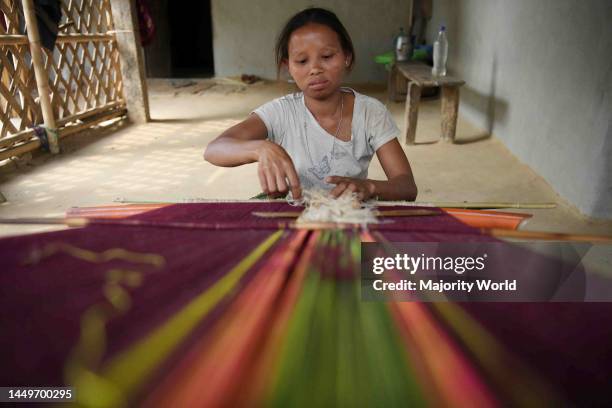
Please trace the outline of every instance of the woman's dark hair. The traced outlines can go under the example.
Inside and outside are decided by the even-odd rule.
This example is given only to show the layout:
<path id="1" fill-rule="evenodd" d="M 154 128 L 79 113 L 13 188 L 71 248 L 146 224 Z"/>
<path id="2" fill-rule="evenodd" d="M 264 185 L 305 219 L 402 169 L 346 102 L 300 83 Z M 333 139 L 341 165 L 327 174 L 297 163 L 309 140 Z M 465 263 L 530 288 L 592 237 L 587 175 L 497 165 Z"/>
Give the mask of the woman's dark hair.
<path id="1" fill-rule="evenodd" d="M 338 18 L 336 14 L 326 9 L 313 7 L 301 11 L 290 18 L 281 32 L 277 40 L 275 50 L 277 69 L 277 74 L 279 74 L 284 60 L 288 60 L 288 47 L 290 38 L 293 32 L 302 27 L 308 24 L 313 23 L 324 25 L 333 30 L 338 36 L 342 48 L 344 52 L 351 55 L 351 59 L 348 67 L 349 71 L 353 66 L 355 59 L 355 53 L 352 41 L 347 31 Z"/>

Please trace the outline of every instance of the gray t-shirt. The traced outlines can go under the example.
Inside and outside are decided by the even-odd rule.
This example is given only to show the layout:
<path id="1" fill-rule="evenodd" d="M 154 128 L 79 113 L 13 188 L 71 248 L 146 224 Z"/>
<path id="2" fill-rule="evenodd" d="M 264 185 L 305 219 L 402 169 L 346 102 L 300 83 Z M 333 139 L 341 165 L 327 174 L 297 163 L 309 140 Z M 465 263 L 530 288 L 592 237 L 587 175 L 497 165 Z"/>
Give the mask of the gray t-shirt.
<path id="1" fill-rule="evenodd" d="M 372 155 L 383 145 L 398 136 L 399 130 L 390 113 L 382 103 L 371 97 L 359 93 L 349 88 L 341 88 L 345 92 L 354 92 L 355 98 L 352 125 L 352 136 L 350 141 L 343 141 L 336 138 L 321 127 L 305 104 L 302 92 L 287 95 L 273 100 L 253 110 L 264 123 L 268 131 L 268 139 L 284 148 L 292 159 L 299 176 L 302 188 L 329 190 L 335 186 L 325 182 L 325 177 L 334 175 L 366 179 Z"/>

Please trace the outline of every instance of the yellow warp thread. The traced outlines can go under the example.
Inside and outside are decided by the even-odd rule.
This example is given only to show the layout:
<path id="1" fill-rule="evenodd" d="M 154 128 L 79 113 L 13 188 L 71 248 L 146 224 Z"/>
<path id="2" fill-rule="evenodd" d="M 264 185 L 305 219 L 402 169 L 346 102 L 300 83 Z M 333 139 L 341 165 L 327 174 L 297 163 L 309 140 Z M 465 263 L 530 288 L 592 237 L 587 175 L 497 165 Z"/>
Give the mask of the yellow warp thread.
<path id="1" fill-rule="evenodd" d="M 155 267 L 160 268 L 165 265 L 165 258 L 159 254 L 147 253 L 139 253 L 126 250 L 122 248 L 112 248 L 99 253 L 81 248 L 62 242 L 57 242 L 46 245 L 42 250 L 35 250 L 31 252 L 26 262 L 30 264 L 39 262 L 45 258 L 61 252 L 65 253 L 75 258 L 94 263 L 102 263 L 117 259 L 135 263 L 140 263 L 149 264 Z"/>
<path id="2" fill-rule="evenodd" d="M 106 272 L 106 282 L 103 289 L 107 303 L 99 303 L 92 306 L 85 311 L 81 318 L 81 331 L 79 340 L 71 352 L 65 364 L 64 372 L 66 384 L 73 386 L 77 391 L 77 400 L 79 404 L 92 407 L 113 405 L 118 407 L 126 406 L 127 402 L 113 384 L 98 375 L 96 371 L 101 363 L 106 346 L 106 323 L 114 317 L 128 311 L 131 305 L 131 299 L 128 292 L 122 285 L 133 288 L 139 286 L 142 281 L 142 275 L 139 271 L 118 269 L 112 269 Z"/>
<path id="3" fill-rule="evenodd" d="M 103 290 L 106 302 L 95 304 L 87 309 L 81 317 L 80 326 L 80 337 L 67 359 L 64 368 L 64 375 L 66 383 L 77 388 L 77 400 L 79 404 L 89 406 L 125 406 L 126 402 L 117 387 L 96 373 L 103 356 L 106 346 L 106 324 L 112 318 L 129 310 L 132 303 L 128 292 L 123 286 L 132 288 L 140 285 L 143 279 L 141 271 L 118 269 L 109 269 L 106 274 L 106 280 Z M 162 268 L 165 264 L 165 258 L 159 254 L 134 252 L 119 248 L 114 248 L 99 252 L 92 251 L 62 242 L 56 242 L 30 252 L 25 264 L 37 263 L 48 257 L 61 253 L 86 262 L 97 263 L 102 263 L 114 260 L 121 260 L 137 264 L 149 264 L 156 268 Z"/>
<path id="4" fill-rule="evenodd" d="M 147 337 L 138 342 L 108 362 L 101 371 L 101 375 L 122 390 L 124 395 L 123 400 L 144 384 L 157 366 L 161 364 L 207 313 L 226 296 L 230 294 L 243 276 L 266 252 L 283 235 L 284 231 L 280 230 L 270 236 L 215 284 L 190 302 L 185 307 Z M 104 390 L 89 389 L 96 395 Z"/>

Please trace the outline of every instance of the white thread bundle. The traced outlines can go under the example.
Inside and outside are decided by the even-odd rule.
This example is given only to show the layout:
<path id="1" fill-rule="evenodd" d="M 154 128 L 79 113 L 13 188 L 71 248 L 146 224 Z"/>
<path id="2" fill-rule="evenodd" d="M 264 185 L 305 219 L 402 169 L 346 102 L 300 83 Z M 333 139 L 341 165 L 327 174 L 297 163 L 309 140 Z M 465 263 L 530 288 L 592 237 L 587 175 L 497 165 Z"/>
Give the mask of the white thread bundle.
<path id="1" fill-rule="evenodd" d="M 326 222 L 343 223 L 360 224 L 379 223 L 374 212 L 373 206 L 359 201 L 355 193 L 346 193 L 337 198 L 330 197 L 329 192 L 316 190 L 312 191 L 304 190 L 302 194 L 302 199 L 288 201 L 294 205 L 304 205 L 305 209 L 297 220 L 297 223 Z"/>

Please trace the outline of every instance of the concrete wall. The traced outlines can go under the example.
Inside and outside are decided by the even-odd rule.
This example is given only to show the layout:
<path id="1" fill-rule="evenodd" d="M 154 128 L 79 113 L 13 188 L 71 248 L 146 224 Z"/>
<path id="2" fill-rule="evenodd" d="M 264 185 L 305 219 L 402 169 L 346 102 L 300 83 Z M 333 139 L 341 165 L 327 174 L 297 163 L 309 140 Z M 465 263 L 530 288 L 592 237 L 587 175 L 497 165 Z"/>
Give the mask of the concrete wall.
<path id="1" fill-rule="evenodd" d="M 335 12 L 347 29 L 352 38 L 356 51 L 356 66 L 346 82 L 386 82 L 386 73 L 383 67 L 374 63 L 374 56 L 392 50 L 393 37 L 398 33 L 400 25 L 407 28 L 410 16 L 411 0 L 358 0 L 350 1 L 338 0 L 315 2 L 308 0 L 298 0 L 289 2 L 280 0 L 259 0 L 255 2 L 249 2 L 242 0 L 212 0 L 215 76 L 235 76 L 243 73 L 254 74 L 270 79 L 276 78 L 276 69 L 274 59 L 274 45 L 278 34 L 288 19 L 297 12 L 309 6 L 325 7 Z"/>
<path id="2" fill-rule="evenodd" d="M 612 219 L 612 2 L 608 0 L 434 0 L 434 11 L 428 34 L 430 42 L 440 23 L 447 24 L 449 33 L 449 72 L 464 77 L 467 84 L 462 92 L 460 113 L 501 139 L 515 155 L 545 178 L 557 192 L 586 215 Z"/>

